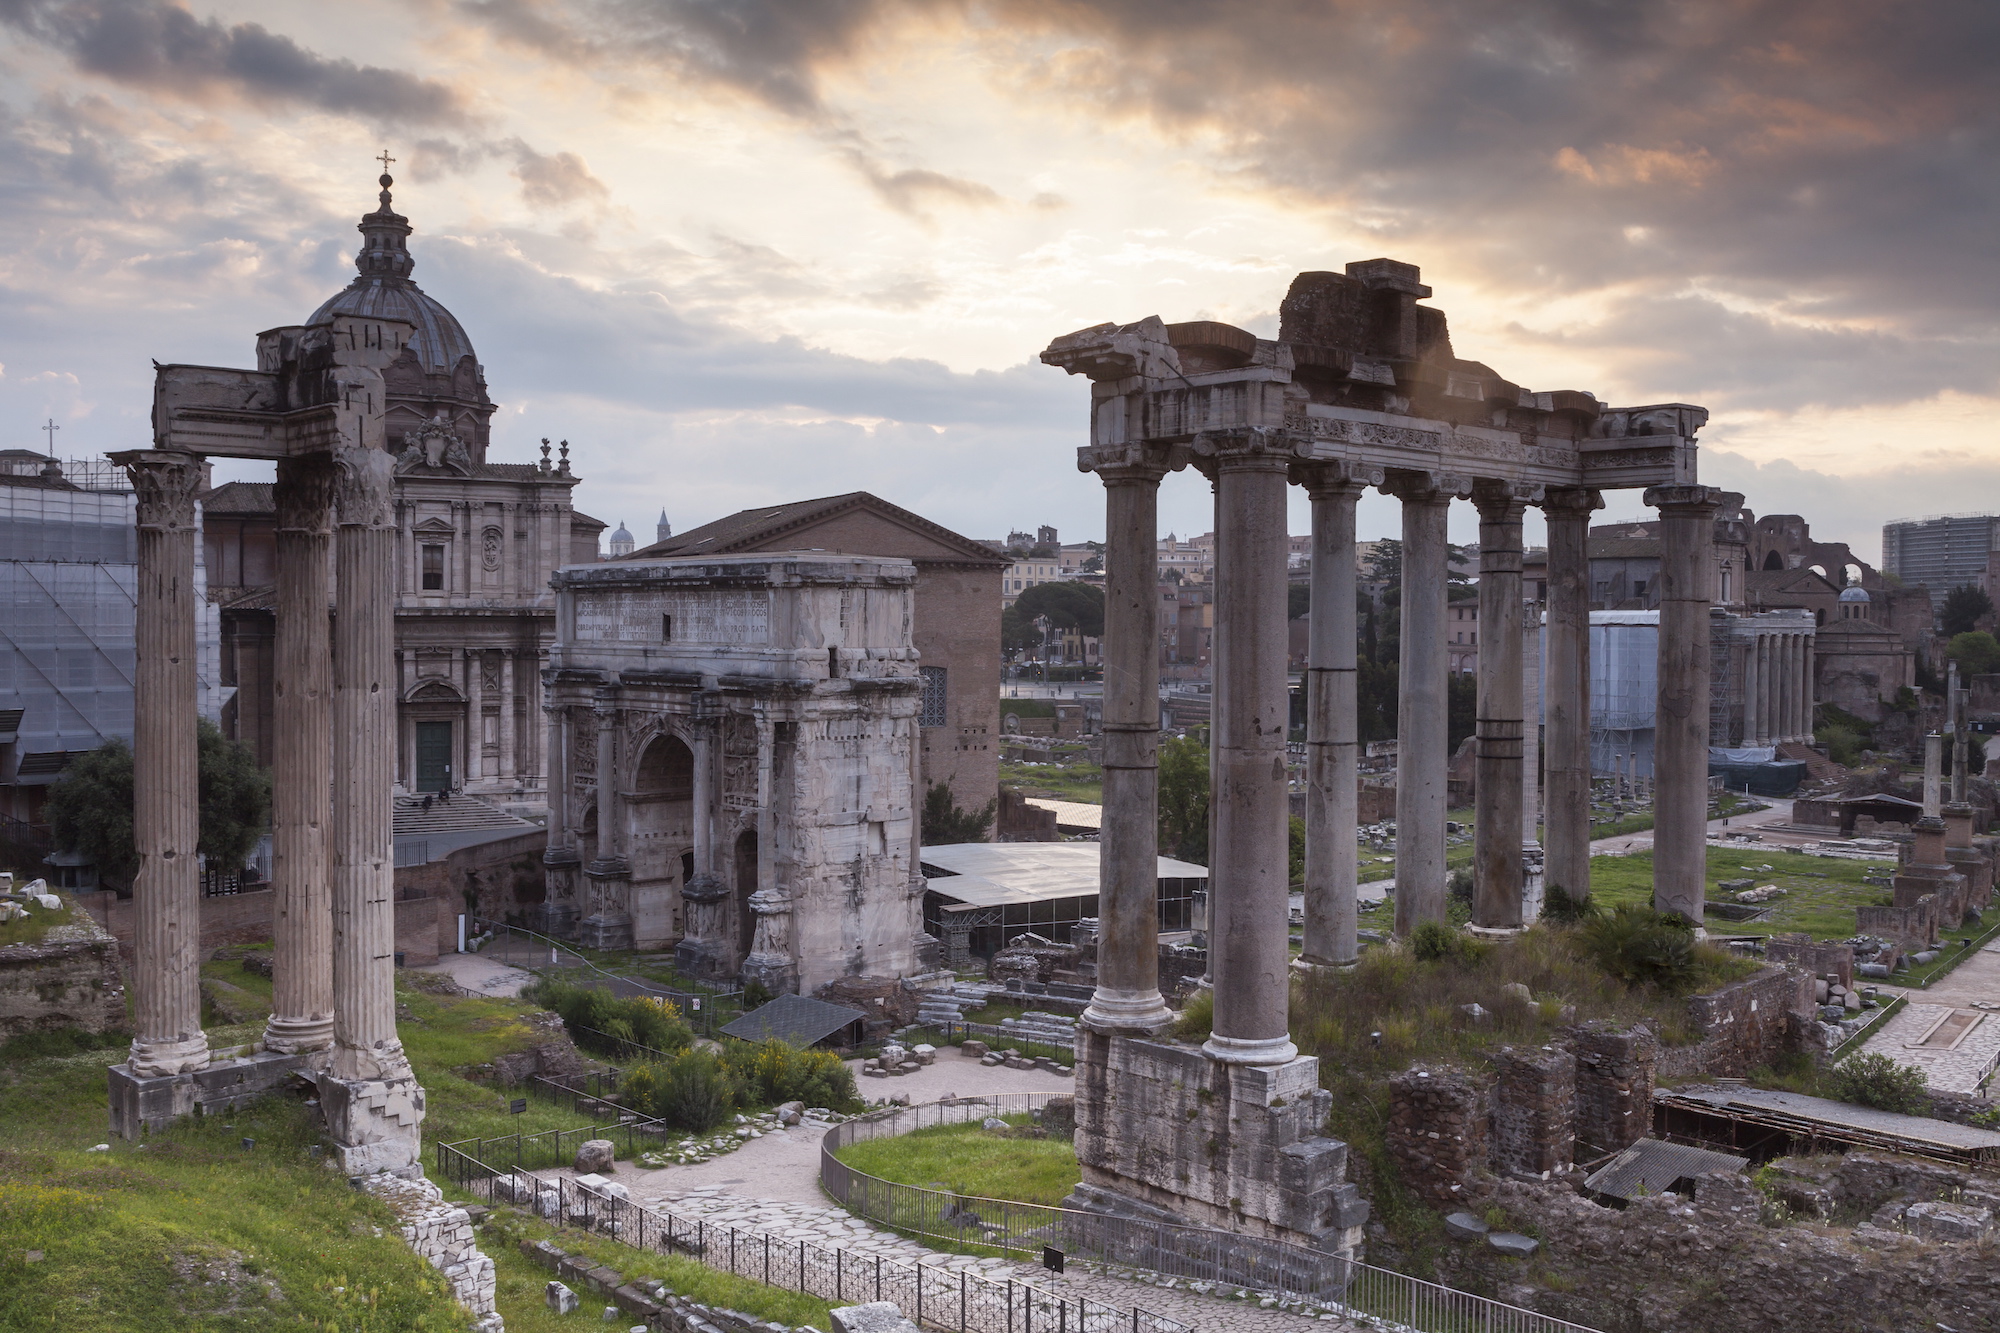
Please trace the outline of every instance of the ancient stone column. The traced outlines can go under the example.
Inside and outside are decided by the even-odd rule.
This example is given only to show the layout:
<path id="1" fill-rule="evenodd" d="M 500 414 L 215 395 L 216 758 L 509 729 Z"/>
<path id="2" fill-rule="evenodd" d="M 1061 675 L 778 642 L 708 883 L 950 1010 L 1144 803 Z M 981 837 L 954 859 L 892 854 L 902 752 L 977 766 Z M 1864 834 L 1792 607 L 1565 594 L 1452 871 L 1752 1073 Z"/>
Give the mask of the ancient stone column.
<path id="1" fill-rule="evenodd" d="M 1760 677 L 1760 656 L 1761 636 L 1753 634 L 1748 640 L 1744 671 L 1744 707 L 1745 715 L 1742 736 L 1744 746 L 1754 746 L 1760 744 L 1761 709 L 1759 705 Z"/>
<path id="2" fill-rule="evenodd" d="M 1467 487 L 1463 480 L 1428 472 L 1390 471 L 1382 489 L 1402 500 L 1403 551 L 1399 672 L 1395 930 L 1406 937 L 1421 921 L 1444 921 L 1446 914 L 1445 824 L 1448 768 L 1448 668 L 1446 614 L 1448 575 L 1447 516 L 1454 493 Z"/>
<path id="3" fill-rule="evenodd" d="M 130 450 L 111 457 L 127 469 L 137 494 L 138 556 L 136 615 L 133 838 L 139 864 L 134 882 L 134 1035 L 128 1060 L 129 1072 L 136 1078 L 167 1076 L 205 1067 L 210 1055 L 200 1019 L 200 891 L 197 855 L 198 827 L 195 543 L 198 529 L 196 498 L 204 483 L 202 459 L 190 454 Z"/>
<path id="4" fill-rule="evenodd" d="M 1548 529 L 1548 591 L 1546 676 L 1545 799 L 1545 885 L 1559 886 L 1574 897 L 1589 888 L 1590 797 L 1589 570 L 1587 536 L 1591 513 L 1603 505 L 1595 490 L 1568 489 L 1548 492 L 1542 503 Z"/>
<path id="5" fill-rule="evenodd" d="M 467 705 L 462 745 L 464 758 L 457 782 L 457 787 L 467 787 L 484 776 L 483 727 L 485 700 L 484 677 L 485 651 L 468 649 L 463 652 L 464 688 Z"/>
<path id="6" fill-rule="evenodd" d="M 277 609 L 272 782 L 273 864 L 273 1010 L 264 1039 L 266 1049 L 282 1052 L 316 1051 L 332 1045 L 334 1017 L 330 865 L 333 671 L 330 616 L 330 552 L 335 468 L 326 454 L 280 460 L 275 484 Z"/>
<path id="7" fill-rule="evenodd" d="M 1677 912 L 1699 928 L 1703 920 L 1708 792 L 1707 769 L 1710 709 L 1710 609 L 1714 515 L 1721 502 L 1719 489 L 1698 484 L 1649 487 L 1644 502 L 1659 509 L 1662 522 L 1661 604 L 1654 770 L 1655 774 L 1654 905 L 1661 912 Z"/>
<path id="8" fill-rule="evenodd" d="M 512 649 L 502 649 L 499 655 L 500 685 L 500 709 L 498 722 L 499 778 L 511 786 L 519 781 L 520 766 L 516 752 L 515 706 L 517 685 L 515 676 L 516 652 Z"/>
<path id="9" fill-rule="evenodd" d="M 1477 757 L 1473 925 L 1491 930 L 1522 926 L 1522 850 L 1523 724 L 1521 591 L 1523 550 L 1522 519 L 1533 488 L 1483 480 L 1474 485 L 1474 500 L 1480 516 L 1480 576 L 1478 588 L 1481 637 L 1478 654 Z"/>
<path id="10" fill-rule="evenodd" d="M 1312 510 L 1311 606 L 1307 677 L 1308 737 L 1307 836 L 1302 963 L 1308 966 L 1348 966 L 1358 958 L 1357 844 L 1358 758 L 1355 506 L 1363 490 L 1382 481 L 1381 471 L 1342 463 L 1315 463 L 1296 470 L 1310 497 Z"/>
<path id="11" fill-rule="evenodd" d="M 1255 1065 L 1285 1064 L 1298 1054 L 1288 1035 L 1288 792 L 1285 763 L 1288 721 L 1286 579 L 1289 442 L 1282 435 L 1249 429 L 1203 438 L 1215 451 L 1219 501 L 1217 607 L 1228 606 L 1227 649 L 1216 670 L 1221 702 L 1215 721 L 1213 752 L 1218 779 L 1211 798 L 1216 818 L 1210 866 L 1224 878 L 1212 881 L 1209 958 L 1214 980 L 1214 1028 L 1203 1050 L 1218 1061 Z"/>
<path id="12" fill-rule="evenodd" d="M 1522 774 L 1521 850 L 1523 865 L 1523 920 L 1530 924 L 1539 917 L 1543 900 L 1544 858 L 1541 837 L 1541 795 L 1540 791 L 1543 651 L 1542 646 L 1542 611 L 1539 602 L 1527 601 L 1521 608 L 1523 645 L 1522 658 L 1523 741 Z"/>
<path id="13" fill-rule="evenodd" d="M 1101 835 L 1097 985 L 1081 1021 L 1099 1032 L 1154 1033 L 1175 1021 L 1158 988 L 1158 858 L 1157 764 L 1159 728 L 1157 493 L 1169 465 L 1160 453 L 1113 447 L 1098 450 L 1096 469 L 1106 492 L 1105 617 L 1103 644 L 1103 825 Z"/>
<path id="14" fill-rule="evenodd" d="M 394 901 L 391 792 L 395 776 L 394 539 L 391 459 L 382 448 L 358 444 L 336 449 L 337 561 L 333 667 L 333 968 L 335 1043 L 331 1068 L 320 1084 L 327 1125 L 349 1176 L 415 1165 L 424 1100 L 397 1035 L 394 992 Z"/>

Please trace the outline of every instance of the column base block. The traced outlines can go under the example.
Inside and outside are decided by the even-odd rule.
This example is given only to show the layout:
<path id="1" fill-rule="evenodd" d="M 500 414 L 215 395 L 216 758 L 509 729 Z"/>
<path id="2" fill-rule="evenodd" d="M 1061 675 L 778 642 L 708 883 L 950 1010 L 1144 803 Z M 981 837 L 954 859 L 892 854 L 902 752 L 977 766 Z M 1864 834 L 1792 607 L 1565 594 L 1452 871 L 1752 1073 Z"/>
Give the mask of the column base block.
<path id="1" fill-rule="evenodd" d="M 772 995 L 797 993 L 799 985 L 798 968 L 792 959 L 782 955 L 753 953 L 744 963 L 740 976 L 745 985 L 755 981 Z"/>
<path id="2" fill-rule="evenodd" d="M 695 939 L 683 939 L 676 944 L 674 951 L 674 967 L 690 977 L 701 980 L 720 980 L 730 975 L 734 952 L 722 941 Z"/>
<path id="3" fill-rule="evenodd" d="M 240 1058 L 215 1061 L 204 1068 L 171 1075 L 146 1077 L 132 1074 L 129 1065 L 112 1066 L 107 1073 L 111 1134 L 127 1140 L 136 1140 L 146 1133 L 164 1130 L 176 1121 L 189 1116 L 215 1114 L 234 1109 L 287 1085 L 294 1074 L 305 1072 L 306 1057 L 296 1054 L 266 1051 Z"/>
<path id="4" fill-rule="evenodd" d="M 1259 1240 L 1303 1247 L 1327 1257 L 1324 1280 L 1340 1280 L 1342 1260 L 1360 1259 L 1368 1204 L 1347 1178 L 1347 1144 L 1314 1133 L 1328 1112 L 1332 1096 L 1318 1087 L 1318 1059 L 1300 1056 L 1280 1065 L 1247 1065 L 1218 1061 L 1193 1045 L 1080 1030 L 1077 1037 L 1075 1145 L 1083 1182 L 1064 1206 L 1115 1217 L 1145 1217 L 1226 1232 L 1247 1257 Z"/>
<path id="5" fill-rule="evenodd" d="M 317 1079 L 322 1111 L 340 1170 L 351 1178 L 421 1168 L 420 1128 L 424 1115 L 425 1093 L 413 1076 L 382 1080 L 345 1080 L 323 1072 Z"/>
<path id="6" fill-rule="evenodd" d="M 1469 923 L 1465 928 L 1466 932 L 1476 938 L 1487 940 L 1502 940 L 1515 937 L 1523 933 L 1525 926 L 1482 926 Z"/>
<path id="7" fill-rule="evenodd" d="M 1351 972 L 1358 966 L 1358 959 L 1344 962 L 1338 962 L 1319 959 L 1312 959 L 1302 956 L 1292 960 L 1290 967 L 1292 972 L 1302 977 L 1308 977 L 1320 974 L 1343 974 Z"/>
<path id="8" fill-rule="evenodd" d="M 596 913 L 583 919 L 578 925 L 576 935 L 578 942 L 588 947 L 604 950 L 630 950 L 635 946 L 631 919 L 623 913 Z"/>

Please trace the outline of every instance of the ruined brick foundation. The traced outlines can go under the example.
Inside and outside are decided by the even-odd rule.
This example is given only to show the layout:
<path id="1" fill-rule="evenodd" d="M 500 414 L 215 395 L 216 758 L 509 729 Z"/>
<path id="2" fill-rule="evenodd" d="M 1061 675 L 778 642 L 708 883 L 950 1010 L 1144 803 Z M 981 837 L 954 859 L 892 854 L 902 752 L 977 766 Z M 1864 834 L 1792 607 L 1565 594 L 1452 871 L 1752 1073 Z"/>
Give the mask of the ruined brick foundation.
<path id="1" fill-rule="evenodd" d="M 1347 1144 L 1315 1134 L 1328 1113 L 1331 1096 L 1318 1088 L 1318 1061 L 1308 1056 L 1274 1067 L 1217 1063 L 1192 1045 L 1079 1031 L 1077 1043 L 1076 1150 L 1083 1181 L 1064 1206 L 1109 1217 L 1166 1222 L 1231 1231 L 1233 1245 L 1252 1248 L 1262 1239 L 1320 1250 L 1331 1259 L 1359 1258 L 1368 1205 L 1347 1178 Z M 1123 1229 L 1110 1226 L 1089 1237 L 1092 1249 L 1107 1250 Z M 1137 1264 L 1143 1255 L 1108 1255 Z"/>

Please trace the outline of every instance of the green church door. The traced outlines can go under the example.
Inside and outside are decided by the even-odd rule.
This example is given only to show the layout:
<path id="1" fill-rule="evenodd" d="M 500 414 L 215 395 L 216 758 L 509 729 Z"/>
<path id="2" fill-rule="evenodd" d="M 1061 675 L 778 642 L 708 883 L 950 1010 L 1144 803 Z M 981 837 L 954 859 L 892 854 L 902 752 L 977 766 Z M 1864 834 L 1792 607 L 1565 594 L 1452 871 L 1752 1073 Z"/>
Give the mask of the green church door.
<path id="1" fill-rule="evenodd" d="M 453 724 L 448 721 L 415 723 L 416 780 L 415 789 L 420 792 L 435 792 L 451 789 L 452 738 Z"/>

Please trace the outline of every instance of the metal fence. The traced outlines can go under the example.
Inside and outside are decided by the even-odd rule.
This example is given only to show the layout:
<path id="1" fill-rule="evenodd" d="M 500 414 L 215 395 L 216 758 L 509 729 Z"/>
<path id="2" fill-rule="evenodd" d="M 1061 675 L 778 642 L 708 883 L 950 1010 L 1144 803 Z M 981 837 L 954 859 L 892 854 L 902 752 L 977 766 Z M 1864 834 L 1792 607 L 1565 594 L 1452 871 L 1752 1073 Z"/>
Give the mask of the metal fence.
<path id="1" fill-rule="evenodd" d="M 462 1189 L 493 1202 L 521 1204 L 555 1224 L 598 1232 L 645 1252 L 689 1255 L 712 1268 L 838 1303 L 890 1300 L 920 1325 L 950 1333 L 1158 1333 L 1194 1333 L 1193 1327 L 1139 1307 L 1119 1308 L 1081 1297 L 1069 1297 L 1013 1279 L 999 1280 L 942 1265 L 913 1264 L 680 1216 L 582 1187 L 569 1179 L 544 1180 L 520 1169 L 497 1169 L 462 1150 L 466 1144 L 436 1146 L 438 1173 Z M 508 1139 L 479 1141 L 497 1146 Z"/>
<path id="2" fill-rule="evenodd" d="M 459 1186 L 477 1193 L 477 1181 L 505 1172 L 542 1170 L 572 1165 L 579 1146 L 591 1139 L 611 1141 L 627 1160 L 652 1147 L 669 1132 L 661 1121 L 631 1116 L 613 1123 L 475 1139 L 435 1145 L 439 1172 Z"/>
<path id="3" fill-rule="evenodd" d="M 537 972 L 559 969 L 567 973 L 564 979 L 576 984 L 607 990 L 618 998 L 646 997 L 672 1001 L 690 1027 L 700 1035 L 713 1037 L 718 1028 L 742 1012 L 743 991 L 684 991 L 644 979 L 611 973 L 561 941 L 517 926 L 476 917 L 471 924 L 478 931 L 492 933 L 492 939 L 479 950 L 481 954 L 520 969 Z"/>
<path id="4" fill-rule="evenodd" d="M 1251 1290 L 1297 1293 L 1332 1311 L 1367 1317 L 1427 1333 L 1592 1333 L 1582 1326 L 1321 1251 L 1241 1233 L 1173 1225 L 922 1188 L 888 1181 L 850 1167 L 835 1155 L 849 1144 L 913 1132 L 918 1129 L 1040 1110 L 1059 1094 L 1003 1094 L 897 1109 L 834 1126 L 821 1141 L 821 1182 L 827 1193 L 853 1213 L 898 1231 L 971 1252 L 1035 1259 L 1050 1245 L 1077 1259 Z"/>

